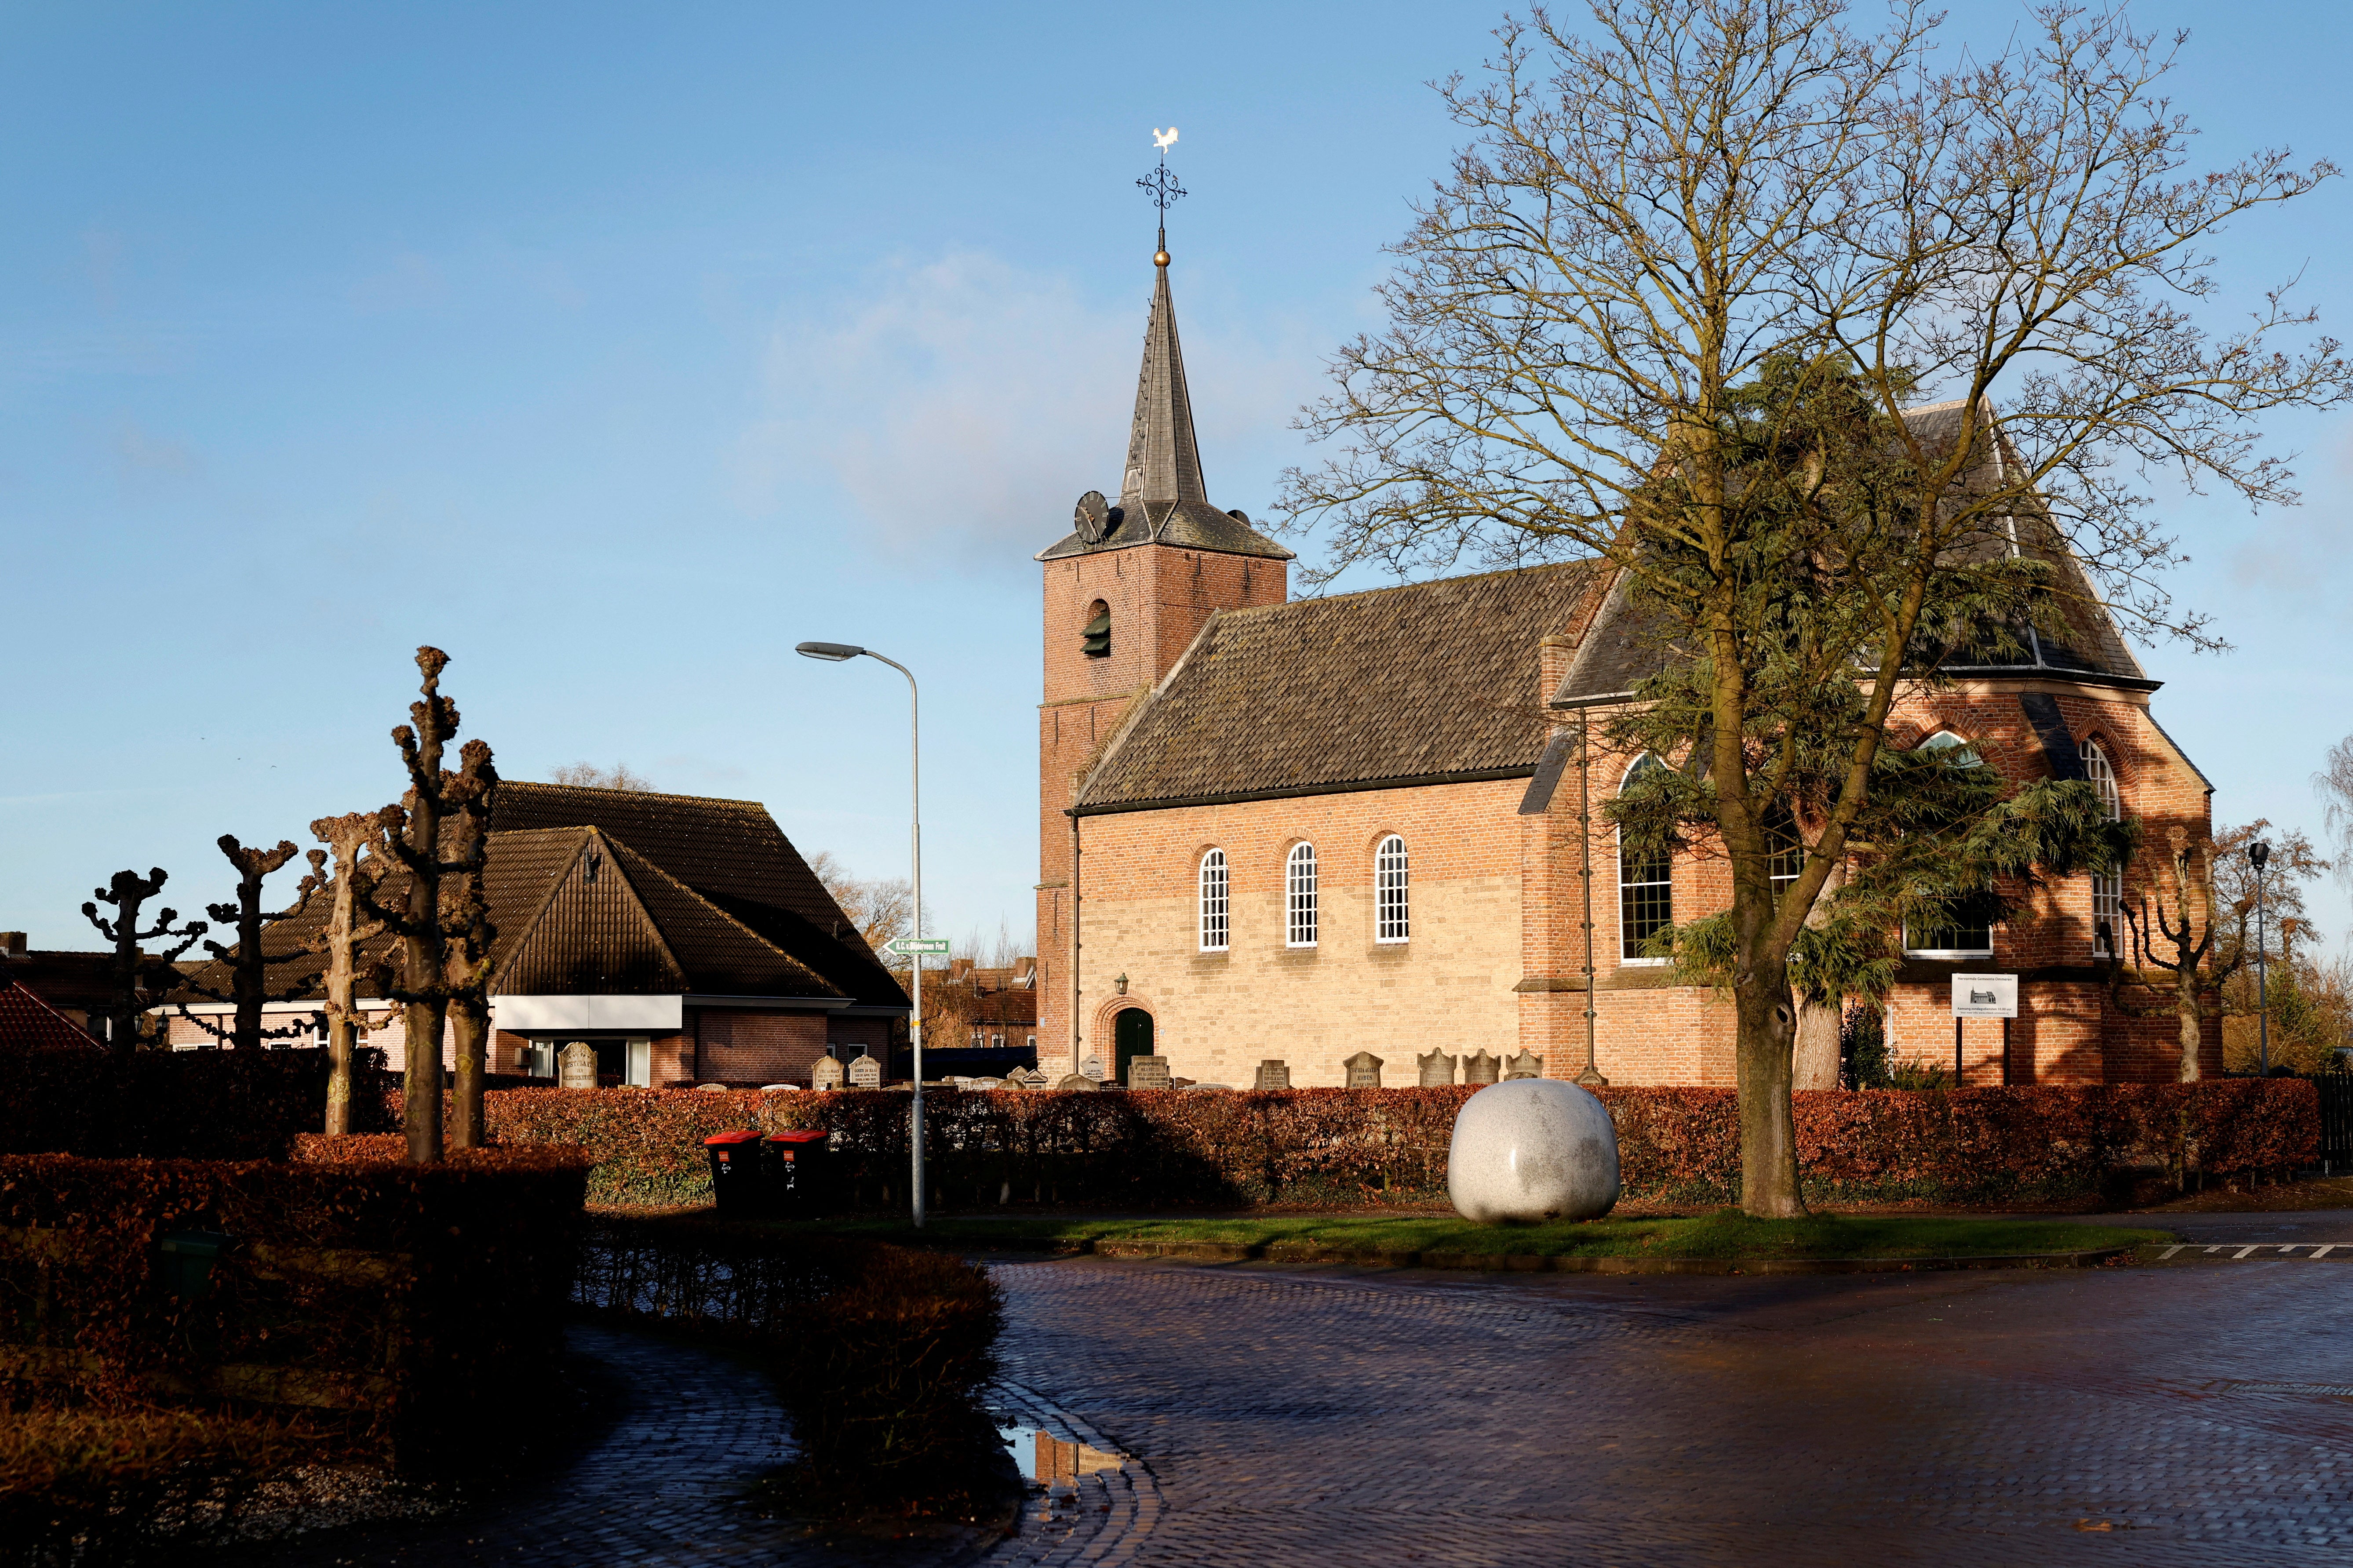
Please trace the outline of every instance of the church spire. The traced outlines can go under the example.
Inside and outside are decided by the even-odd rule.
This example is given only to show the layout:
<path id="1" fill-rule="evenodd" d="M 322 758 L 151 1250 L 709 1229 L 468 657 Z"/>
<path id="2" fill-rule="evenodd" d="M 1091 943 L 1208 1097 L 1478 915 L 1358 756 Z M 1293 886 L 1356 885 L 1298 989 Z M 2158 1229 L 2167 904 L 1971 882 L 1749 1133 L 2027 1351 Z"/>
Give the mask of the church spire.
<path id="1" fill-rule="evenodd" d="M 1121 506 L 1134 512 L 1155 501 L 1207 500 L 1169 281 L 1167 252 L 1164 249 L 1155 256 L 1155 282 L 1120 497 Z"/>

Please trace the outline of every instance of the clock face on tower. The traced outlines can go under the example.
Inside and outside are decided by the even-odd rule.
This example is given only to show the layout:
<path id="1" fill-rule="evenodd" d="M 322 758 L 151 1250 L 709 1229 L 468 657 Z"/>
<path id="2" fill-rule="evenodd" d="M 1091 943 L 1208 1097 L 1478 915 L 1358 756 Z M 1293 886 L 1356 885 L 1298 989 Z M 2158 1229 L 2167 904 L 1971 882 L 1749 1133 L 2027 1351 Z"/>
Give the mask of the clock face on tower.
<path id="1" fill-rule="evenodd" d="M 1081 497 L 1075 506 L 1073 521 L 1075 530 L 1084 543 L 1091 546 L 1100 542 L 1107 531 L 1112 510 L 1104 496 L 1098 490 L 1090 490 Z"/>

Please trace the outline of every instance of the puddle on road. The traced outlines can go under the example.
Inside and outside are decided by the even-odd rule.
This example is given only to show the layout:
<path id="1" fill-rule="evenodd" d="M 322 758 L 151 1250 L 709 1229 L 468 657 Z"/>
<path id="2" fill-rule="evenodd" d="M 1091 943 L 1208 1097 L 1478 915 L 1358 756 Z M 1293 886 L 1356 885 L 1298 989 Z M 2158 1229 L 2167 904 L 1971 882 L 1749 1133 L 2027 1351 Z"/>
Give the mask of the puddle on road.
<path id="1" fill-rule="evenodd" d="M 1057 1510 L 1077 1508 L 1081 1483 L 1090 1476 L 1124 1471 L 1126 1460 L 1122 1455 L 1057 1437 L 1050 1432 L 1030 1425 L 1000 1425 L 999 1435 L 1021 1476 L 1039 1488 L 1031 1505 L 1031 1516 L 1042 1521 L 1050 1519 Z"/>

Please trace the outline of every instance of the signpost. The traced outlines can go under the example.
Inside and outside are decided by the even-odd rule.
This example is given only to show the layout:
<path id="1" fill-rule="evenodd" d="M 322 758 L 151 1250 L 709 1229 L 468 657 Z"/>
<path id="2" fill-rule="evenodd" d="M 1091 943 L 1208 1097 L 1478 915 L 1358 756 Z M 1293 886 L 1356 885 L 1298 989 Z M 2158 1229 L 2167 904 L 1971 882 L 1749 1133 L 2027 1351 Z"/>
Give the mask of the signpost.
<path id="1" fill-rule="evenodd" d="M 2017 1016 L 2019 983 L 2017 974 L 1979 974 L 1956 973 L 1951 976 L 1951 1006 L 1955 1023 L 1955 1084 L 1959 1087 L 1962 1080 L 1962 1030 L 1968 1018 L 1998 1018 L 2002 1020 L 2002 1083 L 2006 1088 L 2010 1082 L 2010 1020 Z"/>

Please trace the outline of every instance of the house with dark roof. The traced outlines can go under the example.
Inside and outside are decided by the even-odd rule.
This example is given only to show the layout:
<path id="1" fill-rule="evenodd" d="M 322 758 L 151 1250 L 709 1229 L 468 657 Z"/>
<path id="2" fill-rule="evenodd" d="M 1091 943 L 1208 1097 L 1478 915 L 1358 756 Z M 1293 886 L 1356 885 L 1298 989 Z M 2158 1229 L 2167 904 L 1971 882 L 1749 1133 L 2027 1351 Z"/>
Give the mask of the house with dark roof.
<path id="1" fill-rule="evenodd" d="M 893 1026 L 909 1015 L 909 999 L 760 804 L 506 781 L 495 794 L 484 879 L 493 928 L 491 1071 L 552 1079 L 561 1048 L 577 1039 L 596 1050 L 602 1076 L 627 1084 L 808 1082 L 811 1066 L 829 1051 L 846 1060 L 862 1049 L 884 1058 Z M 317 987 L 324 961 L 301 949 L 326 920 L 324 899 L 269 932 L 271 992 L 298 994 L 272 1012 L 315 1033 L 324 1027 Z M 378 1002 L 368 1044 L 385 1048 L 391 1066 L 405 1067 L 407 1052 L 397 1011 Z M 192 1048 L 213 1038 L 192 1020 L 174 1021 L 174 1044 Z M 363 957 L 362 973 L 392 942 L 378 936 Z M 198 976 L 225 992 L 225 975 Z M 191 1012 L 226 1011 L 204 1002 Z"/>
<path id="2" fill-rule="evenodd" d="M 1157 269 L 1119 499 L 1086 492 L 1069 534 L 1042 552 L 1044 692 L 1039 712 L 1039 1060 L 1051 1073 L 1095 1062 L 1115 1079 L 1136 1054 L 1165 1055 L 1176 1078 L 1248 1087 L 1271 1058 L 1300 1086 L 1344 1084 L 1347 1059 L 1369 1051 L 1389 1084 L 1416 1082 L 1419 1058 L 1534 1053 L 1548 1076 L 1574 1077 L 1585 1068 L 1589 1013 L 1596 1065 L 1613 1083 L 1732 1084 L 1732 1009 L 1643 951 L 1656 931 L 1727 905 L 1729 874 L 1700 853 L 1651 861 L 1624 853 L 1601 809 L 1650 758 L 1606 754 L 1598 710 L 1630 700 L 1641 679 L 1681 654 L 1610 567 L 1582 560 L 1306 600 L 1288 597 L 1288 551 L 1208 498 L 1164 252 Z M 1962 746 L 2010 777 L 2087 779 L 2160 844 L 2172 829 L 2206 837 L 2211 787 L 2150 713 L 2156 689 L 2053 528 L 2022 516 L 1987 545 L 2045 560 L 2069 605 L 2063 636 L 2027 632 L 2022 656 L 1958 656 L 1904 697 L 1892 721 L 1897 745 Z M 1896 1055 L 1960 1066 L 1968 1083 L 2169 1079 L 2179 1056 L 2169 1019 L 2134 1017 L 2108 1002 L 2103 967 L 2138 883 L 2130 873 L 2050 881 L 2008 927 L 1904 933 L 1905 966 L 1886 1025 Z M 1951 1017 L 1952 977 L 1981 971 L 2018 974 L 2022 1003 L 2014 1026 Z M 1799 1087 L 1834 1084 L 1835 1053 L 1800 1057 Z M 1909 415 L 1928 435 L 1959 425 L 1957 404 Z"/>

